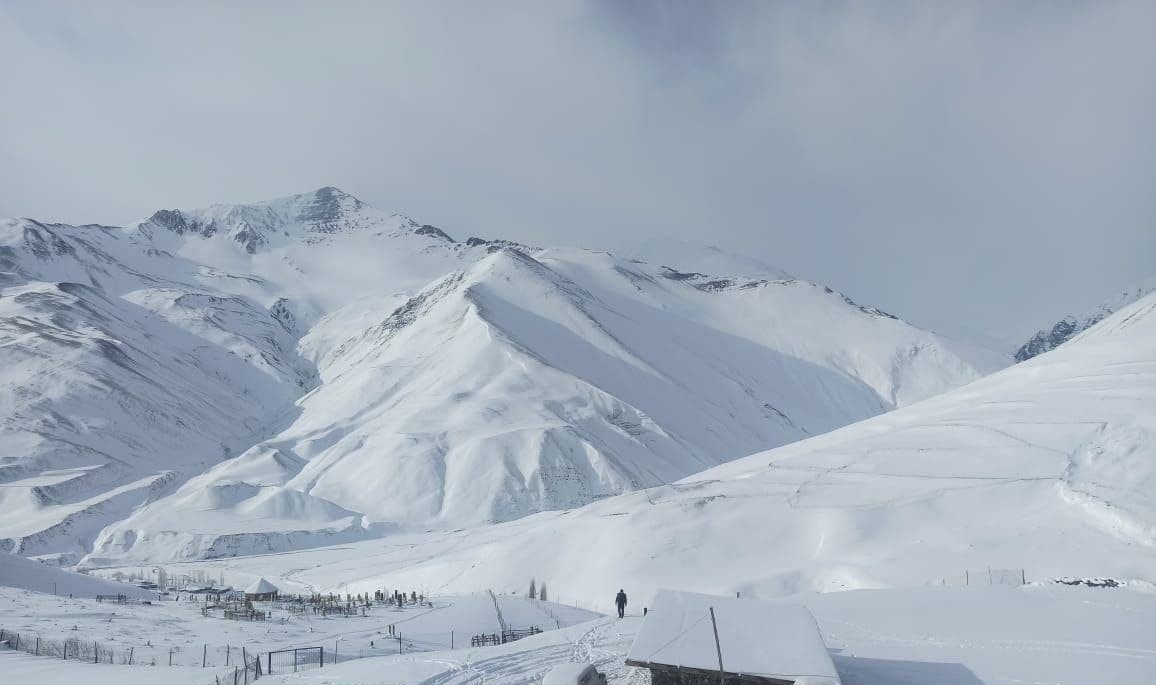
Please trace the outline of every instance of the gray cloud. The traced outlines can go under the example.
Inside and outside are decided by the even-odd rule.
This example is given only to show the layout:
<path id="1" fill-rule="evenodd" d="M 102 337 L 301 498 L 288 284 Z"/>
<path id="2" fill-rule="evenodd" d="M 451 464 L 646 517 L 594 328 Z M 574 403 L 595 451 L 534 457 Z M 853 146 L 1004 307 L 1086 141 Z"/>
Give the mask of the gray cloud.
<path id="1" fill-rule="evenodd" d="M 156 208 L 258 200 L 333 183 L 385 209 L 397 209 L 456 233 L 500 236 L 537 243 L 622 248 L 659 235 L 710 243 L 759 257 L 922 323 L 962 326 L 1013 339 L 1069 309 L 1085 307 L 1152 273 L 1156 254 L 1156 78 L 1156 5 L 1150 2 L 954 3 L 676 3 L 668 2 L 340 3 L 49 3 L 8 1 L 0 14 L 0 214 L 79 222 L 123 223 Z"/>

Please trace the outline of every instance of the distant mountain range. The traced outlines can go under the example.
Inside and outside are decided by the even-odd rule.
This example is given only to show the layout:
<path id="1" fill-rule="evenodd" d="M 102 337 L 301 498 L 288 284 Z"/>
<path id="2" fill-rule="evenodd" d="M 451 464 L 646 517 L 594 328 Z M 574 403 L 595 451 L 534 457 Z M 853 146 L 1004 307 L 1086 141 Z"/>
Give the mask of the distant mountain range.
<path id="1" fill-rule="evenodd" d="M 533 247 L 499 239 L 455 237 L 401 215 L 382 212 L 335 188 L 254 204 L 162 211 L 126 227 L 50 224 L 28 219 L 0 220 L 0 511 L 0 549 L 91 564 L 200 558 L 285 550 L 374 537 L 396 530 L 452 529 L 519 518 L 670 482 L 748 454 L 809 437 L 939 394 L 1005 366 L 1011 359 L 938 336 L 823 287 L 715 250 L 696 256 L 682 247 L 676 264 L 652 263 L 601 252 Z"/>

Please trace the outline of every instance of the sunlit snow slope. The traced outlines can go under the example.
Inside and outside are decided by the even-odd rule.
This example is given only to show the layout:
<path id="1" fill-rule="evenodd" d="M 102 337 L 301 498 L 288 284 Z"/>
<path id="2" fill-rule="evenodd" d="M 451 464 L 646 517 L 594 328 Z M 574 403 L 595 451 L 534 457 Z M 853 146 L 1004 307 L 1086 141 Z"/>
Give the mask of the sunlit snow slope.
<path id="1" fill-rule="evenodd" d="M 732 462 L 671 485 L 611 498 L 576 510 L 544 513 L 484 529 L 397 538 L 388 545 L 361 543 L 351 549 L 319 549 L 294 558 L 292 572 L 275 559 L 236 560 L 236 568 L 252 573 L 280 573 L 295 582 L 359 590 L 402 584 L 452 592 L 477 588 L 514 589 L 524 576 L 547 581 L 555 595 L 605 603 L 613 589 L 626 587 L 641 598 L 662 587 L 728 594 L 738 591 L 769 596 L 805 591 L 965 582 L 966 574 L 984 584 L 987 568 L 1022 570 L 1027 579 L 1109 576 L 1156 581 L 1156 295 L 1150 295 L 1113 315 L 1059 349 L 932 399 L 811 439 Z"/>
<path id="2" fill-rule="evenodd" d="M 374 209 L 332 187 L 260 204 L 163 211 L 127 228 L 54 225 L 16 219 L 0 223 L 0 504 L 0 545 L 22 554 L 73 559 L 92 551 L 90 562 L 208 557 L 291 549 L 379 535 L 394 529 L 451 528 L 511 519 L 668 482 L 754 451 L 815 435 L 961 385 L 1005 363 L 997 356 L 955 344 L 812 283 L 790 279 L 698 273 L 581 250 L 546 250 L 475 238 L 460 243 L 439 229 Z M 712 268 L 726 267 L 725 255 L 710 253 Z"/>

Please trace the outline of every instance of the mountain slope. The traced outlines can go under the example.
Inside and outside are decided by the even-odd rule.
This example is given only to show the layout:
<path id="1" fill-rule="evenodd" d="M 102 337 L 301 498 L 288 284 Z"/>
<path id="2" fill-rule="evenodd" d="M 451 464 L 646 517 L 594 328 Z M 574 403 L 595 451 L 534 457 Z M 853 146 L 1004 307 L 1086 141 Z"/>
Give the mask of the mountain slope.
<path id="1" fill-rule="evenodd" d="M 0 223 L 0 374 L 0 482 L 6 521 L 0 528 L 4 547 L 24 554 L 100 560 L 201 557 L 290 549 L 410 529 L 449 528 L 506 520 L 668 482 L 745 454 L 820 433 L 964 384 L 1005 363 L 998 357 L 967 349 L 822 287 L 796 280 L 684 271 L 594 252 L 531 248 L 500 240 L 456 240 L 439 229 L 374 209 L 332 187 L 257 204 L 161 211 L 128 228 L 50 225 L 22 219 Z"/>
<path id="2" fill-rule="evenodd" d="M 275 479 L 244 477 L 253 453 L 147 508 L 106 530 L 88 563 L 112 563 L 132 558 L 173 559 L 284 549 L 317 532 L 349 534 L 349 511 L 406 528 L 453 528 L 513 519 L 539 511 L 578 506 L 599 498 L 669 482 L 769 444 L 782 444 L 864 418 L 976 377 L 978 373 L 933 336 L 812 284 L 711 278 L 580 251 L 538 251 L 536 257 L 505 248 L 423 290 L 383 320 L 338 345 L 323 359 L 320 386 L 300 401 L 300 416 L 285 430 L 254 449 L 261 455 L 275 453 L 298 468 Z M 288 507 L 254 521 L 247 514 L 271 489 L 302 502 L 324 500 L 341 508 L 333 517 L 317 519 Z M 208 486 L 250 493 L 207 509 L 200 498 L 185 499 Z"/>
<path id="3" fill-rule="evenodd" d="M 1156 291 L 1156 276 L 1144 281 L 1103 303 L 1092 312 L 1081 315 L 1069 315 L 1054 324 L 1050 329 L 1040 330 L 1021 346 L 1015 353 L 1015 360 L 1023 361 L 1055 348 L 1117 311 L 1138 300 L 1150 293 Z"/>
<path id="4" fill-rule="evenodd" d="M 525 576 L 547 581 L 557 596 L 599 598 L 610 588 L 626 587 L 642 598 L 661 587 L 767 596 L 809 591 L 964 582 L 966 570 L 986 576 L 988 568 L 1022 569 L 1027 579 L 1107 576 L 1156 582 L 1156 295 L 1151 295 L 1114 314 L 1062 348 L 937 397 L 817 437 L 725 464 L 674 484 L 603 500 L 579 509 L 539 514 L 501 525 L 467 531 L 392 537 L 384 544 L 372 542 L 300 553 L 290 573 L 274 559 L 237 560 L 228 565 L 249 572 L 281 573 L 293 582 L 361 591 L 377 586 L 415 586 L 447 591 L 508 587 Z"/>

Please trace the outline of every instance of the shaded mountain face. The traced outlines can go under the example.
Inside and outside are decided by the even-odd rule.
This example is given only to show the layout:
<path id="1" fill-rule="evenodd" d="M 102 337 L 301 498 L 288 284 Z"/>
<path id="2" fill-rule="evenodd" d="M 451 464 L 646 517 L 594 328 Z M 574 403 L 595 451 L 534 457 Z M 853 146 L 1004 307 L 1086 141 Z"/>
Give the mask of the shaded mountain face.
<path id="1" fill-rule="evenodd" d="M 1145 281 L 1127 290 L 1101 305 L 1093 312 L 1079 316 L 1069 315 L 1057 322 L 1049 329 L 1039 331 L 1021 346 L 1014 355 L 1016 360 L 1022 362 L 1055 348 L 1098 323 L 1114 312 L 1135 302 L 1152 292 L 1156 291 L 1156 277 Z"/>
<path id="2" fill-rule="evenodd" d="M 29 220 L 0 221 L 0 506 L 10 515 L 0 525 L 0 546 L 19 553 L 93 562 L 202 558 L 293 549 L 381 535 L 390 530 L 467 527 L 567 507 L 674 480 L 743 455 L 827 431 L 967 383 L 1006 362 L 996 355 L 965 348 L 823 287 L 763 270 L 755 275 L 652 264 L 597 252 L 532 248 L 501 240 L 455 241 L 442 230 L 375 209 L 333 187 L 257 204 L 160 211 L 130 227 L 48 225 Z"/>

